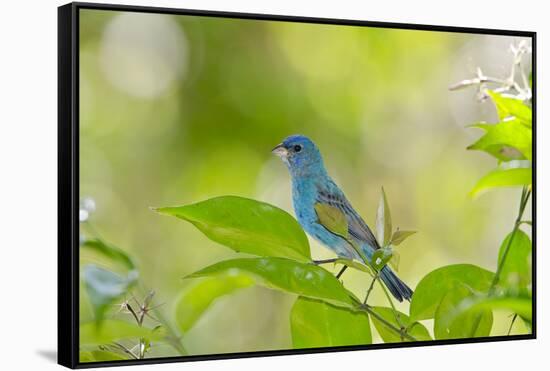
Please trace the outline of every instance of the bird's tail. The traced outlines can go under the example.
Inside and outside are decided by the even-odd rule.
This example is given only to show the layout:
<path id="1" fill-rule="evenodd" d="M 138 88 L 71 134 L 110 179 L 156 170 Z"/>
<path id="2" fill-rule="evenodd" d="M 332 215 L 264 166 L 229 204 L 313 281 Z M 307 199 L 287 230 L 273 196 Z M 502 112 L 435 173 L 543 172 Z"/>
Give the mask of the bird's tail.
<path id="1" fill-rule="evenodd" d="M 380 273 L 380 277 L 381 279 L 392 294 L 400 303 L 405 299 L 409 301 L 411 299 L 413 292 L 404 282 L 397 277 L 397 276 L 388 266 L 384 266 Z"/>

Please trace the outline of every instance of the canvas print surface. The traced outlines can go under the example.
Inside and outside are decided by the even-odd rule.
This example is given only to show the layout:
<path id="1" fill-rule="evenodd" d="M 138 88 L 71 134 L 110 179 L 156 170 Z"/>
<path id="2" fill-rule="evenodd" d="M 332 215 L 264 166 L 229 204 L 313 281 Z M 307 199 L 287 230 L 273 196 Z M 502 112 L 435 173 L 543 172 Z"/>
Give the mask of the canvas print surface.
<path id="1" fill-rule="evenodd" d="M 81 363 L 232 353 L 354 346 L 532 334 L 532 133 L 531 38 L 450 32 L 83 9 L 79 13 L 79 110 L 80 216 L 79 349 Z"/>

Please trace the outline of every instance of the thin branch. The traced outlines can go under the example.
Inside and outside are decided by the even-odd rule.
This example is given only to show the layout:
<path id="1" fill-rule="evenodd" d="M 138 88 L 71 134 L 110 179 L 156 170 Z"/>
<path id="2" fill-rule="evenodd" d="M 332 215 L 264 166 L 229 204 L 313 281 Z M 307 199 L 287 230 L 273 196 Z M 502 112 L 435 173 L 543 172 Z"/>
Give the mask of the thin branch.
<path id="1" fill-rule="evenodd" d="M 172 326 L 170 322 L 166 319 L 162 313 L 158 308 L 151 309 L 157 318 L 159 323 L 165 328 L 167 332 L 166 339 L 169 344 L 177 351 L 183 356 L 188 355 L 188 353 L 184 346 L 182 345 L 179 332 L 174 328 Z M 139 288 L 142 292 L 146 291 L 144 287 L 142 282 L 139 283 Z"/>
<path id="2" fill-rule="evenodd" d="M 347 269 L 349 267 L 346 265 L 344 265 L 341 270 L 337 273 L 336 277 L 338 280 Z"/>
<path id="3" fill-rule="evenodd" d="M 319 265 L 337 262 L 338 258 L 330 258 L 332 259 L 317 260 L 313 260 L 313 262 L 315 265 Z"/>
<path id="4" fill-rule="evenodd" d="M 358 254 L 362 259 L 367 266 L 371 268 L 372 271 L 377 273 L 373 277 L 373 281 L 371 284 L 376 281 L 378 281 L 388 300 L 392 309 L 394 315 L 397 323 L 403 328 L 404 327 L 401 322 L 397 311 L 384 285 L 379 278 L 379 271 L 373 267 L 368 259 L 358 246 L 357 247 L 353 241 L 349 239 L 345 239 L 353 248 Z M 366 296 L 368 297 L 369 292 Z"/>
<path id="5" fill-rule="evenodd" d="M 417 341 L 419 340 L 412 336 L 402 329 L 400 329 L 395 326 L 391 323 L 379 315 L 374 311 L 372 309 L 369 305 L 364 304 L 360 304 L 358 308 L 367 312 L 373 317 L 383 324 L 389 329 L 397 333 L 402 338 L 404 338 L 411 341 Z"/>
<path id="6" fill-rule="evenodd" d="M 133 309 L 129 303 L 126 306 L 127 308 L 133 316 L 138 324 L 139 324 L 139 319 L 136 313 Z"/>
<path id="7" fill-rule="evenodd" d="M 516 319 L 517 319 L 518 315 L 516 313 L 514 314 L 512 319 L 508 330 L 507 335 L 508 336 L 510 335 L 514 324 Z"/>
<path id="8" fill-rule="evenodd" d="M 524 39 L 517 46 L 511 45 L 510 49 L 513 55 L 512 63 L 508 77 L 504 79 L 494 77 L 486 76 L 478 66 L 475 77 L 463 80 L 453 85 L 449 86 L 449 90 L 453 91 L 477 85 L 480 96 L 482 100 L 488 97 L 487 92 L 487 84 L 496 85 L 491 89 L 496 92 L 509 94 L 521 100 L 528 100 L 532 98 L 532 91 L 523 67 L 522 59 L 525 54 L 531 53 L 530 47 Z M 520 84 L 515 80 L 519 70 Z"/>
<path id="9" fill-rule="evenodd" d="M 497 270 L 494 277 L 487 295 L 493 294 L 497 284 L 498 284 L 502 270 L 504 266 L 510 249 L 521 224 L 524 211 L 530 196 L 531 192 L 525 185 L 522 192 L 518 214 L 510 237 L 506 245 L 501 259 L 498 265 Z"/>
<path id="10" fill-rule="evenodd" d="M 506 245 L 504 251 L 497 267 L 497 270 L 494 276 L 489 289 L 487 296 L 493 295 L 499 281 L 502 270 L 504 266 L 510 249 L 521 224 L 524 211 L 530 196 L 531 192 L 530 187 L 524 186 L 522 190 L 519 207 L 518 214 L 515 221 L 513 229 Z M 474 337 L 476 331 L 481 321 L 482 314 L 479 314 L 476 318 L 475 324 L 472 332 L 471 337 Z"/>
<path id="11" fill-rule="evenodd" d="M 396 321 L 402 329 L 405 327 L 401 321 L 399 313 L 395 307 L 395 306 L 392 299 L 383 283 L 378 279 L 379 284 L 381 287 L 391 307 L 395 317 Z"/>
<path id="12" fill-rule="evenodd" d="M 366 305 L 371 292 L 373 288 L 375 283 L 379 276 L 379 272 L 377 272 L 377 274 L 373 278 L 366 294 L 366 296 L 363 303 L 364 304 Z"/>

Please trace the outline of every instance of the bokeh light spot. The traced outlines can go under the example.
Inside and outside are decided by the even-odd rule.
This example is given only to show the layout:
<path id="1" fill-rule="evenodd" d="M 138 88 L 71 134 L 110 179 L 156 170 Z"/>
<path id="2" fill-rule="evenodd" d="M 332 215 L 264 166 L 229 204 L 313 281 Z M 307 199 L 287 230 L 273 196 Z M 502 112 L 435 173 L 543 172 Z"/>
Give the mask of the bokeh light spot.
<path id="1" fill-rule="evenodd" d="M 130 95 L 145 98 L 152 98 L 160 96 L 168 90 L 176 80 L 183 78 L 187 70 L 188 58 L 188 43 L 185 33 L 181 28 L 170 16 L 150 14 L 130 13 L 122 13 L 111 20 L 104 31 L 99 55 L 101 67 L 106 77 L 114 86 Z"/>

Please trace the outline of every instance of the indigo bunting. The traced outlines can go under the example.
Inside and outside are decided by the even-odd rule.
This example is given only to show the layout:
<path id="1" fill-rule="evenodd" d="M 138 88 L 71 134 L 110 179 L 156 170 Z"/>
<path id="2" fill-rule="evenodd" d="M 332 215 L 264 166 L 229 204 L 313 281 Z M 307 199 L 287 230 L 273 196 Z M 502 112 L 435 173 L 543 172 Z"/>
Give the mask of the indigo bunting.
<path id="1" fill-rule="evenodd" d="M 292 182 L 292 197 L 294 210 L 298 221 L 305 231 L 340 257 L 364 261 L 354 246 L 358 247 L 370 262 L 373 254 L 380 246 L 369 227 L 351 205 L 342 191 L 331 178 L 326 171 L 320 151 L 314 143 L 308 137 L 300 135 L 294 135 L 288 137 L 271 151 L 281 158 L 288 168 Z M 343 237 L 333 231 L 321 222 L 317 213 L 319 204 L 329 206 L 344 215 L 347 222 L 348 236 Z M 400 280 L 386 264 L 380 271 L 380 278 L 396 299 L 401 302 L 403 299 L 410 300 L 413 292 L 404 282 Z M 346 267 L 337 276 L 341 274 Z"/>

